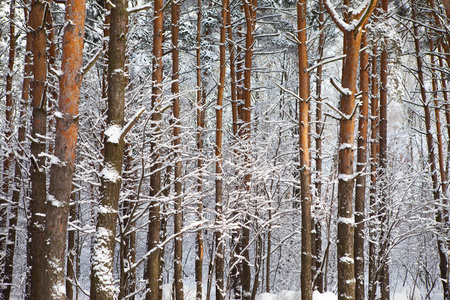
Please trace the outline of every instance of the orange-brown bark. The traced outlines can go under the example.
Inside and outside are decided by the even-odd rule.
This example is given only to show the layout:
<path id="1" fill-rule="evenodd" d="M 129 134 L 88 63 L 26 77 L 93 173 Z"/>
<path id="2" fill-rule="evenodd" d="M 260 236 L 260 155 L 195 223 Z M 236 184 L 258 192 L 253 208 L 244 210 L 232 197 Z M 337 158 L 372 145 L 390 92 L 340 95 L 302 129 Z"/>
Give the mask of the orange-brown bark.
<path id="1" fill-rule="evenodd" d="M 354 227 L 353 204 L 353 191 L 355 178 L 353 173 L 354 155 L 354 143 L 356 91 L 357 73 L 359 56 L 361 41 L 362 28 L 372 12 L 377 1 L 373 0 L 368 3 L 368 9 L 362 17 L 358 20 L 354 20 L 353 26 L 349 28 L 343 27 L 341 22 L 336 21 L 337 16 L 332 13 L 328 1 L 325 1 L 326 7 L 336 24 L 344 34 L 344 52 L 346 56 L 343 63 L 342 78 L 341 84 L 342 84 L 340 104 L 341 117 L 339 123 L 339 142 L 338 165 L 339 180 L 338 183 L 338 222 L 337 226 L 338 236 L 337 254 L 338 262 L 338 300 L 351 300 L 355 299 L 355 289 L 356 285 L 354 265 Z M 352 21 L 348 13 L 344 13 L 347 24 Z M 345 4 L 350 4 L 350 1 L 346 0 Z"/>
<path id="2" fill-rule="evenodd" d="M 223 161 L 222 147 L 223 133 L 222 129 L 223 125 L 223 106 L 224 90 L 226 71 L 226 32 L 228 5 L 228 0 L 222 0 L 222 13 L 220 33 L 220 70 L 218 90 L 216 105 L 216 134 L 215 157 L 215 169 L 216 177 L 215 182 L 216 188 L 215 201 L 216 223 L 219 228 L 216 232 L 216 250 L 215 263 L 216 285 L 216 300 L 221 300 L 225 299 L 226 292 L 225 288 L 224 275 L 225 268 L 224 259 L 225 240 L 224 240 L 222 231 L 220 228 L 223 224 L 224 219 L 223 216 L 223 171 L 222 169 Z"/>
<path id="3" fill-rule="evenodd" d="M 306 30 L 307 4 L 307 0 L 301 0 L 297 2 L 297 22 L 298 32 L 297 36 L 298 40 L 298 59 L 299 81 L 299 95 L 300 99 L 299 106 L 299 146 L 300 168 L 300 182 L 301 190 L 300 194 L 302 218 L 301 235 L 302 239 L 301 250 L 301 296 L 302 300 L 312 300 L 312 237 L 311 194 L 310 189 L 311 181 L 309 143 L 309 110 L 310 84 L 309 72 L 307 71 L 308 65 L 308 56 L 306 44 L 307 40 Z"/>
<path id="4" fill-rule="evenodd" d="M 58 161 L 51 165 L 49 193 L 46 209 L 46 218 L 45 239 L 49 246 L 46 251 L 47 259 L 44 287 L 44 299 L 67 299 L 64 291 L 65 281 L 65 261 L 66 239 L 70 198 L 72 190 L 72 180 L 75 164 L 78 129 L 78 115 L 80 87 L 82 79 L 80 72 L 82 65 L 84 38 L 85 10 L 86 10 L 85 1 L 79 1 L 67 0 L 65 18 L 69 25 L 65 26 L 63 38 L 62 63 L 62 75 L 60 79 L 60 92 L 56 131 L 55 150 L 54 155 Z"/>

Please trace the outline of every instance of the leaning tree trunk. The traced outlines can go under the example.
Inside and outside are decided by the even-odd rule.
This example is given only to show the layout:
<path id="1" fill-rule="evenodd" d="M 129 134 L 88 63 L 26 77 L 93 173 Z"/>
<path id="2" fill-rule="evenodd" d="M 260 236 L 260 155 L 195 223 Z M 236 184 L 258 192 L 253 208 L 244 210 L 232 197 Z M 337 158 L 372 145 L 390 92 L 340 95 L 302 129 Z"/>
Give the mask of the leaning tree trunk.
<path id="1" fill-rule="evenodd" d="M 122 180 L 121 176 L 124 147 L 124 133 L 123 129 L 126 81 L 125 73 L 127 21 L 127 0 L 112 0 L 109 46 L 108 79 L 108 91 L 107 128 L 104 134 L 104 164 L 101 173 L 100 202 L 97 221 L 92 268 L 90 293 L 91 299 L 114 299 L 114 291 L 113 264 L 118 203 Z"/>

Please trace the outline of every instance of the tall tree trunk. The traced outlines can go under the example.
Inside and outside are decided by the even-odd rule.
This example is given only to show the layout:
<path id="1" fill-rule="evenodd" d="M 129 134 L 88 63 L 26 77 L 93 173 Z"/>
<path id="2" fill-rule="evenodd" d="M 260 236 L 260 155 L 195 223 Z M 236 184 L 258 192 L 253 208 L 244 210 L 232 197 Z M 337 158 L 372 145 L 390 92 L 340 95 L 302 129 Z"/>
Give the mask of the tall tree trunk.
<path id="1" fill-rule="evenodd" d="M 337 254 L 338 264 L 338 300 L 355 300 L 355 289 L 356 285 L 354 263 L 354 227 L 353 204 L 353 193 L 354 179 L 353 168 L 354 160 L 353 156 L 355 120 L 355 100 L 358 63 L 361 40 L 362 28 L 372 12 L 376 4 L 376 0 L 371 0 L 367 5 L 363 15 L 348 17 L 348 12 L 346 12 L 346 22 L 352 22 L 351 26 L 346 27 L 342 25 L 343 20 L 337 20 L 337 16 L 332 10 L 328 1 L 325 2 L 326 7 L 332 18 L 335 23 L 344 34 L 344 52 L 346 56 L 343 63 L 342 82 L 340 105 L 341 117 L 339 122 L 339 126 L 338 183 L 338 222 L 337 226 L 338 236 Z M 344 4 L 350 4 L 350 1 L 344 1 Z"/>
<path id="2" fill-rule="evenodd" d="M 84 31 L 86 6 L 84 0 L 80 1 L 67 0 L 65 18 L 70 26 L 65 26 L 63 38 L 62 61 L 60 84 L 59 106 L 56 124 L 55 156 L 58 162 L 51 164 L 49 191 L 46 208 L 46 217 L 45 240 L 47 244 L 46 255 L 46 269 L 44 283 L 44 299 L 66 299 L 65 286 L 65 261 L 66 239 L 70 201 L 72 189 L 72 180 L 75 167 L 76 151 L 78 131 L 78 115 L 80 86 L 82 79 L 81 71 L 83 59 Z"/>
<path id="3" fill-rule="evenodd" d="M 12 167 L 13 161 L 13 149 L 7 149 L 6 157 L 3 162 L 3 186 L 2 190 L 3 194 L 0 198 L 0 229 L 1 233 L 0 238 L 0 283 L 4 285 L 0 288 L 1 292 L 0 298 L 9 299 L 13 273 L 13 263 L 15 239 L 15 228 L 17 221 L 17 205 L 13 201 L 10 206 L 10 213 L 7 218 L 7 211 L 8 205 L 6 200 L 9 196 L 9 190 L 11 182 Z M 6 86 L 5 90 L 6 96 L 6 111 L 5 122 L 6 128 L 5 137 L 6 141 L 10 141 L 14 130 L 13 119 L 13 83 L 15 52 L 15 4 L 15 0 L 10 0 L 9 29 L 9 49 L 8 68 L 6 78 Z M 9 219 L 9 224 L 6 223 Z"/>
<path id="4" fill-rule="evenodd" d="M 369 102 L 369 75 L 368 71 L 369 63 L 369 54 L 365 49 L 367 45 L 367 36 L 365 32 L 362 35 L 362 41 L 361 46 L 363 50 L 360 59 L 360 90 L 362 93 L 359 119 L 358 124 L 357 157 L 357 172 L 359 175 L 356 180 L 355 197 L 355 232 L 354 239 L 355 247 L 354 251 L 355 259 L 355 271 L 356 285 L 355 296 L 356 300 L 365 300 L 364 280 L 365 272 L 364 256 L 365 226 L 364 222 L 365 216 L 365 208 L 366 176 L 364 175 L 367 165 L 367 150 L 368 124 Z"/>
<path id="5" fill-rule="evenodd" d="M 233 162 L 235 170 L 235 175 L 239 177 L 239 168 L 240 150 L 237 146 L 241 144 L 242 130 L 241 132 L 243 118 L 242 113 L 243 91 L 242 86 L 242 47 L 238 44 L 233 42 L 233 35 L 231 13 L 231 8 L 229 3 L 227 18 L 227 33 L 229 45 L 230 77 L 230 81 L 231 85 L 230 89 L 231 93 L 232 125 L 232 129 L 235 146 L 233 150 Z M 241 238 L 241 231 L 239 228 L 232 230 L 230 247 L 232 250 L 230 262 L 230 271 L 229 284 L 231 292 L 231 297 L 237 298 L 241 298 L 241 269 L 242 265 L 240 256 Z M 239 29 L 237 30 L 238 38 L 239 40 L 241 37 L 241 27 L 239 24 Z M 232 214 L 236 215 L 239 208 L 235 203 L 233 209 L 237 210 Z"/>
<path id="6" fill-rule="evenodd" d="M 387 188 L 382 186 L 387 184 L 386 172 L 387 164 L 387 75 L 388 55 L 386 47 L 383 47 L 380 60 L 380 125 L 379 162 L 380 166 L 379 170 L 379 177 L 381 180 L 382 185 L 381 189 L 380 210 L 379 211 L 381 228 L 379 256 L 381 272 L 380 273 L 380 281 L 381 295 L 382 299 L 390 300 L 389 274 L 389 252 L 390 238 L 388 234 L 389 230 L 389 222 L 388 197 L 386 193 Z M 384 17 L 387 13 L 388 7 L 388 0 L 382 0 L 381 5 Z"/>
<path id="7" fill-rule="evenodd" d="M 75 279 L 77 275 L 76 270 L 76 260 L 78 260 L 77 254 L 77 250 L 78 246 L 76 242 L 76 231 L 73 229 L 68 231 L 68 250 L 66 262 L 67 267 L 66 278 L 66 296 L 67 300 L 73 300 L 74 292 L 74 286 Z M 69 217 L 69 222 L 74 223 L 77 219 L 77 211 L 76 194 L 72 191 L 71 199 Z"/>
<path id="8" fill-rule="evenodd" d="M 178 46 L 179 28 L 180 6 L 179 0 L 172 1 L 171 9 L 172 27 L 171 25 L 172 37 L 172 93 L 174 97 L 173 104 L 173 113 L 174 125 L 173 129 L 174 141 L 175 162 L 174 173 L 175 199 L 174 234 L 180 235 L 175 238 L 174 261 L 174 300 L 184 300 L 183 283 L 182 260 L 183 253 L 182 248 L 183 244 L 182 227 L 183 212 L 182 211 L 182 184 L 181 180 L 182 174 L 181 158 L 180 115 L 179 82 L 179 51 Z"/>
<path id="9" fill-rule="evenodd" d="M 420 87 L 420 91 L 423 109 L 424 109 L 425 121 L 426 136 L 428 151 L 428 162 L 430 167 L 430 171 L 432 183 L 433 198 L 438 206 L 440 202 L 439 182 L 438 181 L 437 172 L 438 172 L 435 159 L 433 136 L 431 130 L 431 115 L 427 98 L 427 93 L 424 82 L 423 65 L 421 54 L 419 31 L 417 22 L 417 9 L 415 0 L 411 1 L 412 9 L 412 19 L 414 22 L 413 27 L 414 41 L 416 53 L 417 70 L 417 74 Z M 446 248 L 445 242 L 442 236 L 442 232 L 438 231 L 437 241 L 438 251 L 440 262 L 439 266 L 440 268 L 440 277 L 443 288 L 443 299 L 446 300 L 450 299 L 448 283 L 447 254 L 445 250 Z M 435 217 L 436 222 L 440 228 L 442 221 L 442 212 L 440 207 L 437 207 Z"/>
<path id="10" fill-rule="evenodd" d="M 244 103 L 242 111 L 243 119 L 243 125 L 242 129 L 243 143 L 246 149 L 244 155 L 244 186 L 246 190 L 246 201 L 250 200 L 251 179 L 250 166 L 250 153 L 251 149 L 250 145 L 251 123 L 251 79 L 253 58 L 254 36 L 254 32 L 256 24 L 257 0 L 253 0 L 249 1 L 243 0 L 243 5 L 244 9 L 246 26 L 245 45 L 245 54 L 243 84 L 243 95 Z M 244 212 L 243 223 L 241 228 L 242 232 L 242 236 L 240 248 L 242 252 L 241 254 L 243 258 L 241 279 L 242 287 L 242 300 L 249 300 L 251 295 L 251 274 L 249 248 L 250 246 L 250 230 L 249 225 L 250 219 L 250 215 Z"/>
<path id="11" fill-rule="evenodd" d="M 222 0 L 222 13 L 220 33 L 220 70 L 218 90 L 216 105 L 216 128 L 215 167 L 216 177 L 215 181 L 216 187 L 216 193 L 215 197 L 216 207 L 216 223 L 218 227 L 215 233 L 216 235 L 216 254 L 215 258 L 216 280 L 216 300 L 221 300 L 225 299 L 226 292 L 224 278 L 224 256 L 225 242 L 222 231 L 224 218 L 223 217 L 223 175 L 222 166 L 223 162 L 222 147 L 222 139 L 223 135 L 222 126 L 222 117 L 225 79 L 226 73 L 226 33 L 228 4 L 228 0 Z"/>
<path id="12" fill-rule="evenodd" d="M 113 266 L 118 203 L 122 180 L 121 176 L 124 148 L 123 130 L 126 80 L 125 76 L 126 40 L 128 15 L 127 10 L 128 4 L 127 0 L 113 0 L 111 7 L 111 17 L 109 47 L 108 76 L 108 93 L 107 128 L 104 134 L 104 165 L 101 173 L 100 202 L 97 219 L 96 234 L 94 245 L 94 254 L 92 266 L 90 295 L 92 299 L 110 299 L 114 298 Z"/>
<path id="13" fill-rule="evenodd" d="M 372 50 L 371 67 L 372 71 L 371 76 L 371 132 L 370 155 L 370 166 L 371 170 L 369 196 L 369 219 L 374 220 L 376 215 L 377 191 L 377 169 L 379 158 L 379 143 L 378 139 L 379 135 L 379 105 L 378 70 L 377 66 L 378 58 L 377 44 L 374 44 Z M 376 252 L 375 235 L 375 230 L 374 226 L 369 226 L 369 247 L 368 286 L 368 300 L 374 300 L 375 298 L 377 286 L 376 280 L 377 280 Z"/>
<path id="14" fill-rule="evenodd" d="M 302 300 L 312 300 L 312 236 L 311 195 L 310 191 L 311 179 L 311 168 L 309 146 L 309 100 L 310 94 L 308 64 L 308 57 L 306 44 L 307 40 L 306 30 L 307 0 L 299 0 L 297 3 L 298 49 L 299 91 L 300 102 L 299 105 L 299 139 L 300 173 L 302 225 L 301 230 L 302 243 L 301 248 L 301 296 Z"/>
<path id="15" fill-rule="evenodd" d="M 203 191 L 203 142 L 202 135 L 204 127 L 204 103 L 202 81 L 201 58 L 201 33 L 202 25 L 201 27 L 202 15 L 202 0 L 198 0 L 197 3 L 198 7 L 197 16 L 196 56 L 196 60 L 197 104 L 197 131 L 196 135 L 198 152 L 197 167 L 198 171 L 197 190 L 198 194 L 197 213 L 197 218 L 200 223 L 203 219 L 203 199 L 202 195 Z M 203 261 L 204 251 L 202 230 L 197 227 L 196 242 L 195 278 L 196 282 L 196 300 L 202 300 L 203 294 Z"/>
<path id="16" fill-rule="evenodd" d="M 153 43 L 153 65 L 152 78 L 153 82 L 152 93 L 152 131 L 154 135 L 151 142 L 152 163 L 150 182 L 150 195 L 151 199 L 149 217 L 148 249 L 150 252 L 147 262 L 147 273 L 145 277 L 147 280 L 147 285 L 146 300 L 159 300 L 161 295 L 160 278 L 161 276 L 160 271 L 160 250 L 158 246 L 160 241 L 160 204 L 158 200 L 161 192 L 161 162 L 159 162 L 160 153 L 157 145 L 160 132 L 160 125 L 161 119 L 160 104 L 162 100 L 162 81 L 163 77 L 162 60 L 163 51 L 162 47 L 163 37 L 163 0 L 155 0 L 154 4 Z"/>
<path id="17" fill-rule="evenodd" d="M 322 73 L 323 69 L 321 64 L 317 67 L 316 80 L 316 112 L 315 110 L 316 118 L 315 131 L 316 135 L 315 142 L 315 148 L 316 154 L 315 158 L 316 170 L 315 188 L 317 201 L 320 201 L 322 192 L 322 133 L 324 126 L 322 119 Z M 322 243 L 321 232 L 322 230 L 320 220 L 316 217 L 315 230 L 315 252 L 314 254 L 316 262 L 314 280 L 313 282 L 314 288 L 323 293 L 323 276 L 322 265 L 323 261 L 322 252 Z M 324 11 L 323 0 L 319 0 L 319 44 L 318 46 L 319 62 L 323 59 L 325 35 L 324 30 Z M 315 210 L 317 214 L 317 207 Z"/>
<path id="18" fill-rule="evenodd" d="M 12 199 L 13 204 L 16 210 L 19 205 L 21 187 L 25 181 L 26 172 L 22 172 L 21 163 L 23 162 L 25 137 L 27 129 L 27 113 L 29 104 L 31 89 L 31 79 L 33 67 L 32 65 L 33 57 L 32 59 L 33 36 L 29 28 L 26 33 L 26 50 L 24 60 L 24 73 L 20 109 L 20 116 L 18 134 L 18 156 L 16 156 L 14 180 L 14 187 Z M 30 268 L 32 260 L 30 253 L 31 245 L 30 239 L 31 235 L 30 231 L 27 231 L 28 238 L 26 247 L 27 255 L 27 267 L 25 283 L 25 299 L 27 300 L 31 299 L 31 272 Z M 25 1 L 24 13 L 26 24 L 30 24 L 29 18 L 28 1 Z M 17 212 L 16 216 L 15 225 L 17 222 Z M 28 229 L 30 229 L 30 225 L 28 225 Z"/>
<path id="19" fill-rule="evenodd" d="M 32 139 L 31 146 L 32 163 L 30 168 L 31 190 L 30 212 L 31 214 L 29 222 L 30 247 L 29 252 L 30 257 L 31 299 L 44 299 L 43 290 L 44 290 L 45 266 L 45 239 L 44 235 L 45 221 L 45 204 L 47 199 L 46 176 L 44 169 L 45 157 L 41 154 L 46 153 L 46 143 L 45 138 L 47 131 L 47 123 L 46 119 L 47 109 L 47 98 L 46 94 L 47 80 L 47 56 L 46 45 L 47 41 L 45 17 L 45 13 L 51 13 L 50 9 L 51 1 L 40 1 L 32 0 L 29 23 L 33 41 L 32 44 L 33 62 L 31 88 L 32 106 L 33 110 L 32 115 L 32 122 L 31 135 Z"/>

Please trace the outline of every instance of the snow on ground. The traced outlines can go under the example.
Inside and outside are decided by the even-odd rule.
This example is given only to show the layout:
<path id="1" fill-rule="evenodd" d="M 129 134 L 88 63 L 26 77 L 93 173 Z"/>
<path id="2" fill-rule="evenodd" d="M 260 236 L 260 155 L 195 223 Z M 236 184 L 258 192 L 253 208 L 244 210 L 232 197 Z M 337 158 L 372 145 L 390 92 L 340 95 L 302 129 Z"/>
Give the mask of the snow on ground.
<path id="1" fill-rule="evenodd" d="M 256 300 L 297 300 L 301 299 L 301 293 L 298 291 L 292 291 L 282 290 L 279 295 L 269 293 L 265 293 L 261 294 L 256 297 Z M 337 296 L 334 294 L 330 292 L 322 293 L 317 292 L 319 291 L 314 291 L 313 296 L 313 300 L 337 300 Z"/>

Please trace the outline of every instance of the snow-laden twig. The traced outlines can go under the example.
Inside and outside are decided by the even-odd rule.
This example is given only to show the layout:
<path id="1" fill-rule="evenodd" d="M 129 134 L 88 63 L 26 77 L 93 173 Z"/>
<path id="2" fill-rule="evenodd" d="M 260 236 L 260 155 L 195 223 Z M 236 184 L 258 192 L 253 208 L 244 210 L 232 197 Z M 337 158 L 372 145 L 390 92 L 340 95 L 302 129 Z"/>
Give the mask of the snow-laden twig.
<path id="1" fill-rule="evenodd" d="M 358 30 L 362 27 L 369 17 L 370 16 L 378 1 L 376 0 L 367 0 L 367 3 L 363 4 L 356 10 L 359 15 L 363 10 L 364 12 L 358 19 L 354 19 L 349 23 L 345 22 L 339 15 L 335 9 L 328 0 L 325 0 L 324 3 L 325 7 L 336 26 L 343 32 L 350 32 Z M 365 10 L 362 8 L 365 7 Z"/>
<path id="2" fill-rule="evenodd" d="M 283 87 L 277 83 L 275 81 L 275 85 L 276 85 L 283 91 L 289 94 L 297 99 L 301 101 L 305 101 L 300 96 L 293 92 Z M 310 100 L 310 99 L 309 97 L 306 101 L 307 104 Z"/>
<path id="3" fill-rule="evenodd" d="M 341 95 L 350 96 L 352 95 L 352 92 L 347 88 L 345 88 L 336 83 L 336 81 L 331 76 L 330 80 L 332 85 L 339 91 Z"/>
<path id="4" fill-rule="evenodd" d="M 93 67 L 103 51 L 103 49 L 99 49 L 99 50 L 95 56 L 89 61 L 87 65 L 80 70 L 81 76 L 84 77 L 89 70 Z"/>

